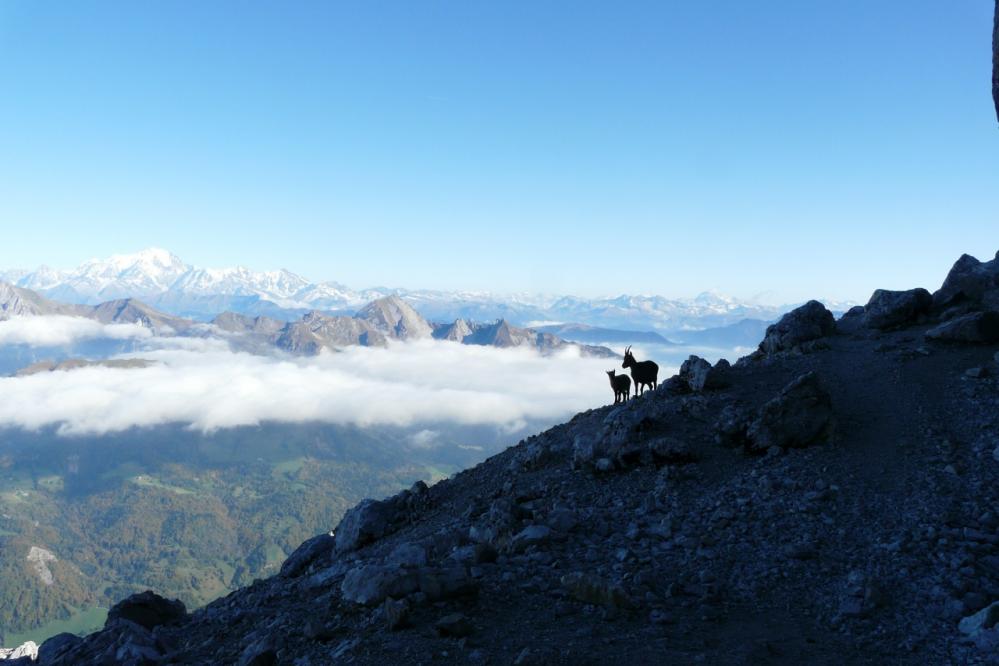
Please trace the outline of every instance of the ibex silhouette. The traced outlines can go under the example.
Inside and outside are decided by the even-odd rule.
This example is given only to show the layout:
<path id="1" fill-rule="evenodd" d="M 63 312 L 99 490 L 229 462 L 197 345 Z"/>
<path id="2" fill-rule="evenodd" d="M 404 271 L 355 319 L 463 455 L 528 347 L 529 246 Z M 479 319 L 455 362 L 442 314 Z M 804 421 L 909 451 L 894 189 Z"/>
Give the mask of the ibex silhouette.
<path id="1" fill-rule="evenodd" d="M 631 350 L 631 345 L 625 350 L 622 368 L 631 368 L 631 377 L 635 386 L 635 395 L 637 396 L 643 393 L 646 385 L 653 391 L 657 386 L 658 365 L 652 361 L 636 361 L 630 350 Z"/>
<path id="2" fill-rule="evenodd" d="M 630 396 L 631 381 L 627 375 L 616 375 L 616 370 L 607 371 L 615 396 L 614 405 L 628 400 Z"/>

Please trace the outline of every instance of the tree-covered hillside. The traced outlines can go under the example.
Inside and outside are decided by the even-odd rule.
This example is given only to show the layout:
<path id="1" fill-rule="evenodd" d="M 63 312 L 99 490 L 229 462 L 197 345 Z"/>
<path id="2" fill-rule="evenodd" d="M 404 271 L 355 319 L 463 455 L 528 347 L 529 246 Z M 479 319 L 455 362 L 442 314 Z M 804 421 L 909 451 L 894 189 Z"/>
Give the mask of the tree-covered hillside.
<path id="1" fill-rule="evenodd" d="M 32 433 L 11 430 L 0 433 L 0 637 L 14 635 L 108 605 L 141 588 L 164 590 L 194 608 L 276 570 L 287 554 L 307 538 L 336 524 L 342 512 L 364 497 L 386 495 L 418 479 L 433 480 L 485 457 L 480 445 L 489 450 L 515 437 L 486 429 L 438 430 L 434 448 L 412 446 L 412 433 L 393 428 L 367 429 L 317 425 L 267 426 L 219 431 L 208 436 L 175 426 L 130 431 L 121 435 L 98 437 L 63 437 L 50 432 Z M 40 559 L 52 577 L 39 573 Z"/>

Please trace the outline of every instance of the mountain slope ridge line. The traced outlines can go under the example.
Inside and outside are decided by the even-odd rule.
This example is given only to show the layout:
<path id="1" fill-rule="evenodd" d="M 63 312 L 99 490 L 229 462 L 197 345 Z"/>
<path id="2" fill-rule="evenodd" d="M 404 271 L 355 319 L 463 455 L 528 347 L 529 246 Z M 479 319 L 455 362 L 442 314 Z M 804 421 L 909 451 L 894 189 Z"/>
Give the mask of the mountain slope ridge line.
<path id="1" fill-rule="evenodd" d="M 927 302 L 922 290 L 875 292 L 870 301 L 835 320 L 822 305 L 811 301 L 768 328 L 758 350 L 733 364 L 691 358 L 681 371 L 644 397 L 584 412 L 430 488 L 421 483 L 386 500 L 365 500 L 347 512 L 335 530 L 308 540 L 287 559 L 280 572 L 187 615 L 150 596 L 123 601 L 104 629 L 83 639 L 63 637 L 41 646 L 42 664 L 98 663 L 109 655 L 149 654 L 186 663 L 325 663 L 338 658 L 357 663 L 761 663 L 866 664 L 985 663 L 999 641 L 999 629 L 989 623 L 999 604 L 999 348 L 999 258 L 986 262 L 963 256 Z M 159 607 L 149 628 L 125 620 L 148 606 Z"/>

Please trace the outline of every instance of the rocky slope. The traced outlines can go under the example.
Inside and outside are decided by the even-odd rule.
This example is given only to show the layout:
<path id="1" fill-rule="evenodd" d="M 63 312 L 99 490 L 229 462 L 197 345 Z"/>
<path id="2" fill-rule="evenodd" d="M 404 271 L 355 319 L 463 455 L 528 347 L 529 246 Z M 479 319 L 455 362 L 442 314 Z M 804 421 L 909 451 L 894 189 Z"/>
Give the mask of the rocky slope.
<path id="1" fill-rule="evenodd" d="M 346 513 L 334 532 L 310 539 L 288 558 L 280 573 L 191 613 L 149 592 L 116 605 L 104 630 L 83 639 L 64 635 L 49 640 L 38 650 L 41 664 L 151 663 L 326 664 L 442 663 L 545 664 L 626 663 L 849 664 L 993 663 L 999 638 L 999 427 L 999 259 L 984 263 L 962 256 L 937 293 L 880 291 L 837 321 L 821 304 L 809 302 L 769 328 L 758 351 L 732 365 L 691 358 L 678 375 L 626 404 L 587 411 L 431 488 L 420 484 L 383 501 L 366 500 Z"/>

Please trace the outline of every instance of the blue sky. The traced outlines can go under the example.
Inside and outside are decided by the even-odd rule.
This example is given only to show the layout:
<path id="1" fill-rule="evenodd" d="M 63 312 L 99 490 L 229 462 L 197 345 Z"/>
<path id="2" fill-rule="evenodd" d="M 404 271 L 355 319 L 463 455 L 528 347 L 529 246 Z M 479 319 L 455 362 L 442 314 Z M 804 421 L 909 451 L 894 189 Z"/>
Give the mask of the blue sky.
<path id="1" fill-rule="evenodd" d="M 710 287 L 743 297 L 766 291 L 788 301 L 814 296 L 865 299 L 874 287 L 936 286 L 962 251 L 990 258 L 999 247 L 999 136 L 989 91 L 992 0 L 898 1 L 526 2 L 93 2 L 5 0 L 0 12 L 0 267 L 71 266 L 91 257 L 161 245 L 197 265 L 292 269 L 313 280 L 334 279 L 348 284 L 609 294 L 625 292 L 688 296 Z"/>

